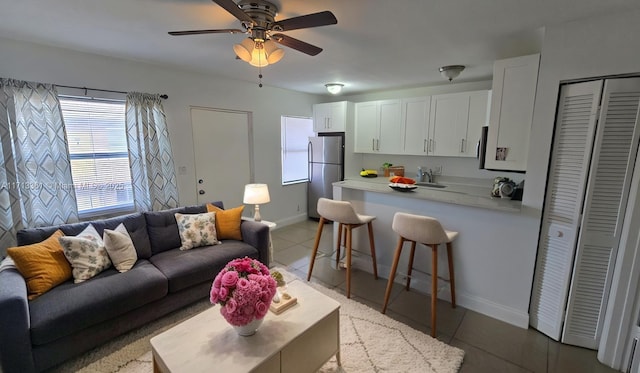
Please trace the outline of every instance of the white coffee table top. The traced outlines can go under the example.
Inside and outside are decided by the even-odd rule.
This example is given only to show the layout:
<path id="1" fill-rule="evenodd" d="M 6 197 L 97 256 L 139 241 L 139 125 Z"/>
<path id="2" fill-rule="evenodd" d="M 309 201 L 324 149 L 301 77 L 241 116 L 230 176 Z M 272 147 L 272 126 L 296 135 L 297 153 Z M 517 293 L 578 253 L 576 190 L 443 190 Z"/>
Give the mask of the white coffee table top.
<path id="1" fill-rule="evenodd" d="M 195 316 L 152 338 L 151 343 L 156 363 L 162 371 L 181 372 L 210 372 L 214 370 L 222 372 L 234 372 L 249 371 L 277 353 L 298 336 L 340 307 L 338 302 L 296 279 L 288 283 L 287 290 L 291 295 L 298 298 L 298 303 L 278 316 L 269 311 L 255 336 L 246 337 L 239 336 L 234 329 L 220 314 L 220 306 L 217 305 Z"/>

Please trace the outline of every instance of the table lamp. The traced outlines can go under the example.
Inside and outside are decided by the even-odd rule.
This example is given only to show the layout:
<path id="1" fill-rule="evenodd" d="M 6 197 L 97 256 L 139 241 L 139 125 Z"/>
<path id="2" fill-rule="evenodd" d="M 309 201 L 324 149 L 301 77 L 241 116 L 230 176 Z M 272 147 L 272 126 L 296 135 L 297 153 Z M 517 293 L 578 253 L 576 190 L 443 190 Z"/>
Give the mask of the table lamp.
<path id="1" fill-rule="evenodd" d="M 246 184 L 244 192 L 243 203 L 248 204 L 255 204 L 254 220 L 258 222 L 262 220 L 259 210 L 259 205 L 270 202 L 270 198 L 267 184 Z"/>

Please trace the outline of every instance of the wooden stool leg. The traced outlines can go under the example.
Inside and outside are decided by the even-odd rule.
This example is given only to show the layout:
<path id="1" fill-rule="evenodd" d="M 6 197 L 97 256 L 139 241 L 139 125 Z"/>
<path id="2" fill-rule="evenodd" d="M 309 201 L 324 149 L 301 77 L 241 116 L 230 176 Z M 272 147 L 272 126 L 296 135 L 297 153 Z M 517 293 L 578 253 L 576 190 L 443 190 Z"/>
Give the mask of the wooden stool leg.
<path id="1" fill-rule="evenodd" d="M 450 242 L 448 243 L 447 244 L 447 250 L 448 262 L 450 282 L 451 299 L 451 303 L 453 308 L 456 308 L 455 291 L 455 282 L 454 267 L 452 251 L 452 243 Z"/>
<path id="2" fill-rule="evenodd" d="M 432 283 L 431 306 L 431 336 L 435 338 L 436 336 L 436 320 L 437 298 L 437 281 L 438 257 L 437 253 L 438 245 L 434 244 L 435 245 L 431 245 L 432 249 Z"/>
<path id="3" fill-rule="evenodd" d="M 374 279 L 378 280 L 377 265 L 375 248 L 374 239 L 372 226 L 372 222 L 370 222 L 366 225 L 368 225 L 368 231 L 370 246 L 371 253 L 373 265 L 373 269 Z"/>
<path id="4" fill-rule="evenodd" d="M 322 233 L 323 228 L 325 221 L 324 217 L 320 217 L 319 223 L 317 231 L 314 245 L 312 253 L 310 260 L 310 264 L 307 279 L 307 281 L 309 281 L 311 276 L 315 261 L 315 257 L 316 257 L 320 240 Z"/>
<path id="5" fill-rule="evenodd" d="M 336 259 L 336 268 L 339 268 L 339 263 L 341 251 L 342 237 L 343 224 L 339 222 L 337 240 Z"/>
<path id="6" fill-rule="evenodd" d="M 346 277 L 346 281 L 347 285 L 346 294 L 347 298 L 350 298 L 351 280 L 351 274 L 352 240 L 352 225 L 348 224 L 346 226 L 347 233 L 346 244 L 346 272 L 347 270 Z"/>
<path id="7" fill-rule="evenodd" d="M 391 271 L 389 277 L 384 299 L 382 313 L 385 314 L 393 284 L 397 268 L 401 254 L 402 249 L 404 241 L 404 237 L 400 237 L 396 248 L 392 265 Z"/>
<path id="8" fill-rule="evenodd" d="M 407 275 L 407 279 L 405 288 L 408 292 L 410 289 L 410 284 L 413 266 L 414 258 L 416 243 L 415 241 L 411 241 L 411 247 L 409 261 Z"/>

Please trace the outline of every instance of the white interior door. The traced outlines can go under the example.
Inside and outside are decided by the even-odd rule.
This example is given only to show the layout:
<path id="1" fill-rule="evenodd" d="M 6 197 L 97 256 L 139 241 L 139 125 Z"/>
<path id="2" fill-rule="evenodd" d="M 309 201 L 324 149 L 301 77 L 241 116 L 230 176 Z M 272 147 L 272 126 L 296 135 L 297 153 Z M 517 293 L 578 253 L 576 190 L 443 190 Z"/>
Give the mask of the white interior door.
<path id="1" fill-rule="evenodd" d="M 230 111 L 218 109 L 191 107 L 191 117 L 193 132 L 194 154 L 195 159 L 196 189 L 198 203 L 203 203 L 220 200 L 224 203 L 226 209 L 242 205 L 244 186 L 253 180 L 252 129 L 251 114 L 247 112 Z"/>
<path id="2" fill-rule="evenodd" d="M 602 319 L 607 303 L 609 290 L 622 230 L 638 146 L 638 110 L 640 106 L 640 78 L 606 79 L 603 95 L 599 122 L 596 134 L 591 166 L 588 175 L 587 188 L 583 211 L 581 229 L 578 242 L 562 342 L 597 349 L 602 326 Z"/>
<path id="3" fill-rule="evenodd" d="M 534 281 L 531 299 L 530 314 L 530 325 L 554 339 L 559 341 L 562 330 L 575 250 L 581 218 L 582 208 L 597 119 L 598 107 L 600 100 L 602 80 L 562 86 L 557 116 L 552 157 L 550 166 Z"/>

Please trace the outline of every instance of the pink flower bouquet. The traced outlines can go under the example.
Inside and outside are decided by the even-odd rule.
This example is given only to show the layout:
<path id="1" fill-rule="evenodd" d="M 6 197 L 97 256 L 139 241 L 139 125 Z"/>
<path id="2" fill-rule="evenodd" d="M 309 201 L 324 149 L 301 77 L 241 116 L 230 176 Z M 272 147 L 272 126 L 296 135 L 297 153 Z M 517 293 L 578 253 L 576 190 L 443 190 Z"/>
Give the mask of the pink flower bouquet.
<path id="1" fill-rule="evenodd" d="M 262 319 L 268 311 L 277 286 L 276 282 L 270 275 L 268 268 L 257 260 L 246 257 L 232 260 L 218 273 L 214 280 L 210 294 L 210 300 L 212 304 L 220 303 L 222 316 L 233 326 L 243 326 L 255 319 Z"/>

